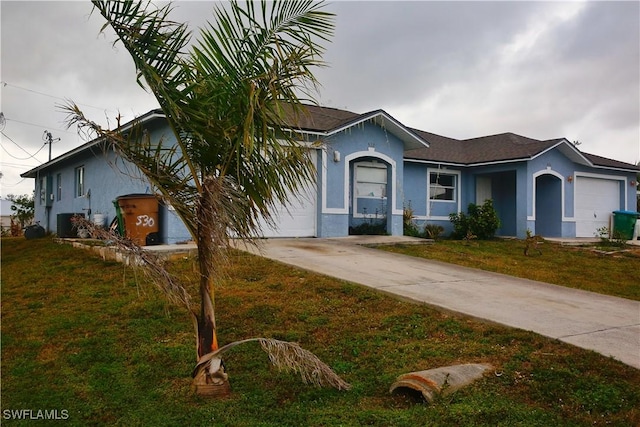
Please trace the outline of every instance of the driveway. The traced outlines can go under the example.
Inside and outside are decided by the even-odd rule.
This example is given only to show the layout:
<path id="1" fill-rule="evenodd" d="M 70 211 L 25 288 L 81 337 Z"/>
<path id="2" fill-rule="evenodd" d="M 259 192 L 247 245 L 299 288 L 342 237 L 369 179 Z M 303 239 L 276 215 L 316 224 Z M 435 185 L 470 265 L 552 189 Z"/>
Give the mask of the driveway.
<path id="1" fill-rule="evenodd" d="M 269 239 L 263 241 L 258 250 L 249 248 L 253 252 L 280 262 L 348 281 L 361 284 L 398 297 L 424 303 L 435 307 L 534 332 L 612 357 L 640 370 L 640 302 L 583 291 L 484 271 L 367 248 L 363 244 L 416 242 L 414 238 L 382 236 L 352 236 L 344 238 L 324 239 Z"/>

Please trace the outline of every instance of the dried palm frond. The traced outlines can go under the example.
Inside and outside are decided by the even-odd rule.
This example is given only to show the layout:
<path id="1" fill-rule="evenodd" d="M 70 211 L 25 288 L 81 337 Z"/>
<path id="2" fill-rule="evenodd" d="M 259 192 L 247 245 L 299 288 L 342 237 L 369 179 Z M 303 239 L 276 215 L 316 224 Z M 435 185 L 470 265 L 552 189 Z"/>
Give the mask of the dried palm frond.
<path id="1" fill-rule="evenodd" d="M 305 384 L 314 384 L 318 386 L 328 386 L 333 387 L 339 390 L 348 390 L 352 386 L 343 380 L 327 365 L 311 352 L 302 348 L 296 343 L 281 341 L 273 339 L 260 338 L 258 340 L 263 350 L 268 353 L 271 363 L 280 370 L 287 371 L 299 372 L 301 376 L 302 380 Z"/>
<path id="2" fill-rule="evenodd" d="M 201 357 L 193 372 L 194 377 L 204 369 L 208 368 L 212 376 L 216 371 L 222 354 L 234 347 L 245 343 L 257 341 L 268 355 L 271 362 L 279 370 L 291 372 L 298 372 L 301 376 L 302 381 L 306 384 L 311 384 L 321 387 L 331 387 L 341 390 L 349 390 L 351 385 L 338 376 L 334 371 L 314 354 L 295 343 L 266 338 L 251 338 L 234 342 L 226 345 L 213 352 Z"/>

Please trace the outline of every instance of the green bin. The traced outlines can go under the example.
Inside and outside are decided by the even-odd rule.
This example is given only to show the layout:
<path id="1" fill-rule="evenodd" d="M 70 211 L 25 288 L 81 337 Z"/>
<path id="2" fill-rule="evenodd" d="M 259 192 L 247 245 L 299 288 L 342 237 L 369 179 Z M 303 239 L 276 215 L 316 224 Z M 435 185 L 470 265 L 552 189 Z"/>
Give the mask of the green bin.
<path id="1" fill-rule="evenodd" d="M 628 240 L 632 239 L 636 222 L 640 214 L 634 211 L 614 211 L 613 214 L 614 218 L 613 225 L 613 237 Z"/>

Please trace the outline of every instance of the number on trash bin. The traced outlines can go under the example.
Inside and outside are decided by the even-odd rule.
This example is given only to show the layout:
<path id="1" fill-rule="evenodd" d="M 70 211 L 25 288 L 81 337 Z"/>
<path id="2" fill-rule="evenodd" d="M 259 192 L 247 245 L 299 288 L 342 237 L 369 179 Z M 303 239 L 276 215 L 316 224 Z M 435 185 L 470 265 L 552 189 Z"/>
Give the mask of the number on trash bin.
<path id="1" fill-rule="evenodd" d="M 148 227 L 152 227 L 154 224 L 154 219 L 151 217 L 147 215 L 138 215 L 137 218 L 136 226 Z"/>

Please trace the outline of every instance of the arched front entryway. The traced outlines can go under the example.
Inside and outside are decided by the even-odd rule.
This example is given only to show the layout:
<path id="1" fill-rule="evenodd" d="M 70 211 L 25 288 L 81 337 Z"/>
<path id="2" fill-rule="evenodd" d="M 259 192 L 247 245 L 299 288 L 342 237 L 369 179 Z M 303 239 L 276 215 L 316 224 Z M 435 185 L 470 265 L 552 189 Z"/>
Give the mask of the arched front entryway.
<path id="1" fill-rule="evenodd" d="M 394 190 L 393 185 L 393 166 L 380 157 L 365 156 L 352 159 L 349 165 L 350 182 L 349 234 L 389 234 L 392 229 L 391 221 L 393 213 L 392 204 Z"/>
<path id="2" fill-rule="evenodd" d="M 544 173 L 535 178 L 535 234 L 546 237 L 561 237 L 562 233 L 562 180 L 553 174 Z"/>

